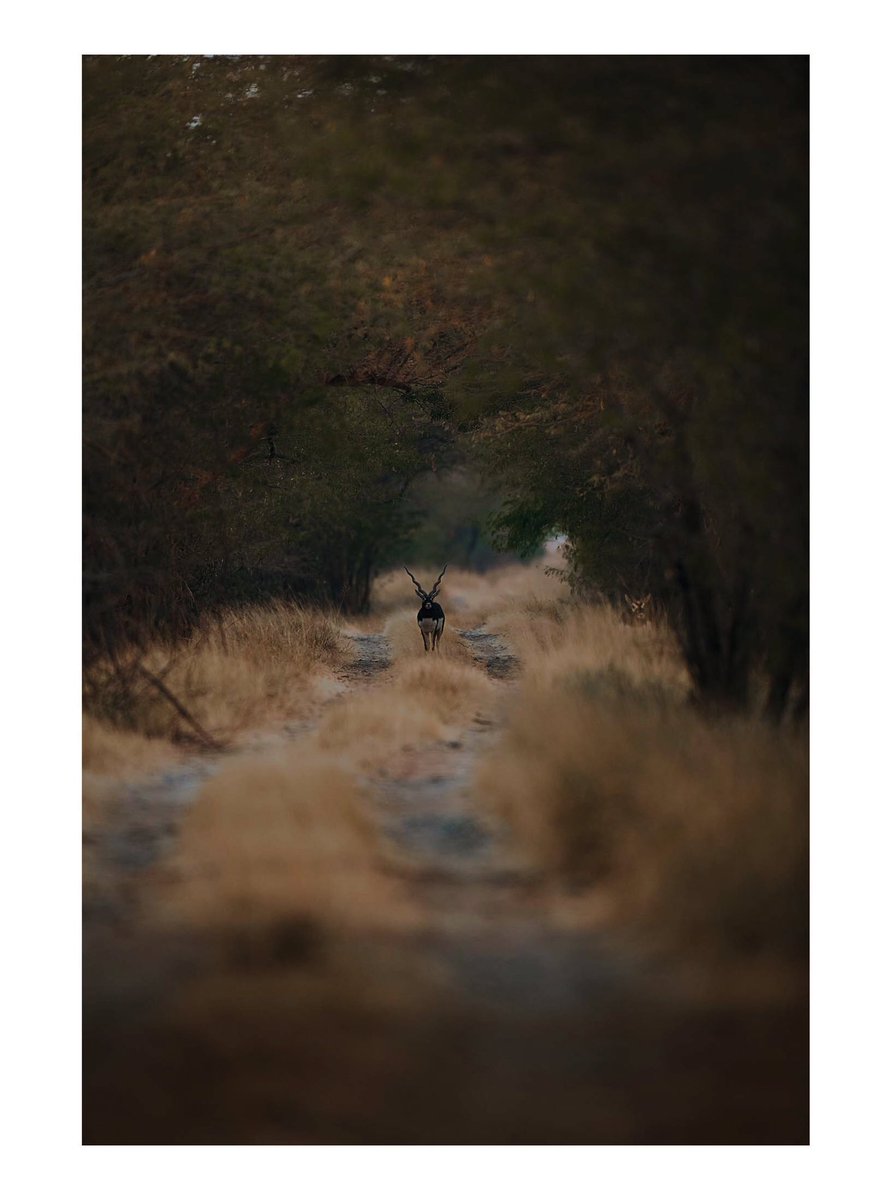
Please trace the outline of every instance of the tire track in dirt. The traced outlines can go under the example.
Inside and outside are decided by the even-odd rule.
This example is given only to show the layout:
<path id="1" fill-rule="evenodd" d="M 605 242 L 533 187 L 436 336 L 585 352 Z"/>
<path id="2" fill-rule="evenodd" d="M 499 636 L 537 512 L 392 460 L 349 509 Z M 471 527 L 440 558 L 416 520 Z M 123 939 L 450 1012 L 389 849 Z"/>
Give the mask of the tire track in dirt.
<path id="1" fill-rule="evenodd" d="M 382 633 L 372 634 L 348 634 L 356 649 L 356 655 L 352 662 L 346 665 L 340 673 L 340 678 L 353 684 L 370 680 L 389 669 L 392 661 L 391 647 L 388 638 Z"/>
<path id="2" fill-rule="evenodd" d="M 451 740 L 430 745 L 404 748 L 398 760 L 398 770 L 382 779 L 366 779 L 380 817 L 382 833 L 394 843 L 407 862 L 413 863 L 415 878 L 449 880 L 456 886 L 464 886 L 483 879 L 490 881 L 516 877 L 518 868 L 508 860 L 503 834 L 487 815 L 481 814 L 473 796 L 473 780 L 478 758 L 488 750 L 494 733 L 500 728 L 500 720 L 479 714 Z M 515 660 L 500 637 L 480 629 L 456 632 L 473 647 L 475 663 L 497 681 L 506 680 L 515 669 Z"/>
<path id="3" fill-rule="evenodd" d="M 541 906 L 541 876 L 512 848 L 510 832 L 489 812 L 481 811 L 475 778 L 479 760 L 491 750 L 504 725 L 504 713 L 518 662 L 501 636 L 479 628 L 457 632 L 471 646 L 477 667 L 484 669 L 499 689 L 492 717 L 479 715 L 452 741 L 403 751 L 397 773 L 365 781 L 375 804 L 382 833 L 394 847 L 393 870 L 401 876 L 431 930 L 430 948 L 458 988 L 470 1013 L 478 1005 L 501 1004 L 516 1012 L 533 1013 L 540 1008 L 571 1008 L 589 997 L 591 987 L 606 988 L 627 974 L 628 964 L 613 954 L 591 954 L 592 937 L 556 933 Z"/>
<path id="4" fill-rule="evenodd" d="M 517 660 L 499 635 L 478 628 L 471 630 L 458 631 L 460 636 L 469 644 L 477 662 L 485 667 L 490 677 L 501 680 L 510 678 L 515 674 L 517 667 Z"/>

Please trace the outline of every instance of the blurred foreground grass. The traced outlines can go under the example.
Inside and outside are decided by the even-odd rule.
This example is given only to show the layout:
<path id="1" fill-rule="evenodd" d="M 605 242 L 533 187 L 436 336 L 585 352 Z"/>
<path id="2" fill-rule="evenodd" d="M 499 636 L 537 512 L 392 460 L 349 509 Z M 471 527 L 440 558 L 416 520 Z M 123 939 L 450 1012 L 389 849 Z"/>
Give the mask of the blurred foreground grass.
<path id="1" fill-rule="evenodd" d="M 218 698 L 208 682 L 231 676 L 197 672 L 207 688 L 202 714 L 268 722 L 288 711 L 314 714 L 297 740 L 224 757 L 180 816 L 168 851 L 111 897 L 105 916 L 87 922 L 86 1140 L 93 1142 L 509 1142 L 800 1142 L 807 1138 L 806 892 L 807 756 L 802 733 L 696 711 L 678 651 L 659 624 L 628 625 L 612 610 L 576 604 L 539 567 L 447 578 L 448 636 L 441 659 L 425 658 L 398 578 L 383 579 L 373 629 L 383 630 L 393 665 L 321 706 L 308 693 L 359 653 L 330 619 L 296 637 L 275 625 L 294 616 L 246 617 L 235 646 L 211 641 L 211 655 L 236 655 L 267 684 L 268 709 L 245 684 Z M 489 856 L 421 862 L 393 843 L 374 796 L 393 788 L 410 820 L 454 823 L 457 800 L 496 833 Z M 93 829 L 123 818 L 134 800 L 113 790 L 129 759 L 134 775 L 153 767 L 161 742 L 151 716 L 144 728 L 113 737 L 89 727 L 87 760 L 104 800 L 87 815 Z M 491 679 L 455 630 L 479 624 L 507 641 L 519 663 L 510 687 Z"/>

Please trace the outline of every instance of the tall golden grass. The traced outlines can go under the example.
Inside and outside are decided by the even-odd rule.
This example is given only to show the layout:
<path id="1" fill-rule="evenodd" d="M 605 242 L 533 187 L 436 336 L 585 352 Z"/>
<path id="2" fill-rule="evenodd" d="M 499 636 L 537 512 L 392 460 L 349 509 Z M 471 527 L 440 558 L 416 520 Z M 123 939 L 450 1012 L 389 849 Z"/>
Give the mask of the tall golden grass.
<path id="1" fill-rule="evenodd" d="M 346 698 L 324 714 L 316 737 L 322 749 L 341 754 L 357 767 L 386 771 L 401 751 L 456 738 L 475 715 L 489 713 L 494 695 L 493 685 L 481 670 L 462 661 L 432 653 L 418 657 L 416 648 L 416 657 L 399 662 L 386 682 L 377 688 Z"/>
<path id="2" fill-rule="evenodd" d="M 391 688 L 385 692 L 363 693 L 347 699 L 325 713 L 317 734 L 318 744 L 324 750 L 340 755 L 356 767 L 384 770 L 395 756 L 406 748 L 436 741 L 446 736 L 446 727 L 434 711 L 419 706 L 416 699 Z"/>
<path id="3" fill-rule="evenodd" d="M 346 663 L 352 650 L 334 616 L 285 601 L 278 601 L 207 617 L 190 638 L 181 643 L 158 643 L 141 656 L 142 664 L 166 686 L 209 734 L 224 740 L 262 724 L 305 714 L 312 707 L 312 684 L 320 676 Z M 90 709 L 108 723 L 154 738 L 176 740 L 191 734 L 190 726 L 149 680 L 128 678 L 126 695 L 115 689 L 113 668 L 108 664 L 92 671 Z"/>
<path id="4" fill-rule="evenodd" d="M 349 659 L 353 648 L 331 615 L 282 601 L 207 618 L 189 639 L 181 643 L 159 643 L 135 658 L 161 681 L 210 736 L 225 744 L 256 728 L 307 715 L 317 707 L 320 684 Z M 106 822 L 122 792 L 123 782 L 156 772 L 183 758 L 182 741 L 193 737 L 193 727 L 145 677 L 133 670 L 121 672 L 108 663 L 93 668 L 87 681 L 86 712 L 83 719 L 83 823 L 87 834 Z"/>
<path id="5" fill-rule="evenodd" d="M 447 615 L 446 628 L 472 628 L 485 622 L 495 613 L 514 603 L 529 602 L 549 602 L 569 595 L 564 582 L 546 570 L 562 563 L 561 559 L 551 556 L 526 565 L 511 565 L 480 573 L 449 566 L 438 597 Z M 373 612 L 386 618 L 396 611 L 404 608 L 416 614 L 418 603 L 414 597 L 413 586 L 403 570 L 393 570 L 376 579 L 372 595 Z M 409 565 L 412 572 L 425 587 L 431 585 L 439 573 L 441 565 L 434 567 Z"/>
<path id="6" fill-rule="evenodd" d="M 392 613 L 386 625 L 396 659 L 393 668 L 372 685 L 342 697 L 320 714 L 318 727 L 285 752 L 242 755 L 205 784 L 183 822 L 159 913 L 190 928 L 214 930 L 241 945 L 247 937 L 265 948 L 253 951 L 275 959 L 275 941 L 299 947 L 302 938 L 328 939 L 339 927 L 406 928 L 414 919 L 414 911 L 387 868 L 387 850 L 380 841 L 371 798 L 363 791 L 362 773 L 391 771 L 404 750 L 416 751 L 458 736 L 465 725 L 491 705 L 495 689 L 483 671 L 473 665 L 457 637 L 442 654 L 424 654 L 413 612 Z"/>
<path id="7" fill-rule="evenodd" d="M 517 656 L 526 685 L 545 689 L 568 678 L 606 671 L 619 671 L 631 683 L 651 689 L 658 688 L 681 702 L 690 692 L 690 679 L 673 636 L 664 626 L 654 623 L 639 625 L 626 625 L 615 610 L 605 605 L 574 604 L 563 598 L 545 602 L 533 597 L 510 602 L 493 614 L 486 628 L 504 636 Z"/>
<path id="8" fill-rule="evenodd" d="M 477 773 L 479 805 L 493 809 L 531 862 L 559 885 L 558 918 L 595 922 L 607 915 L 654 946 L 700 955 L 800 958 L 805 940 L 807 757 L 804 737 L 742 717 L 713 719 L 692 707 L 690 681 L 672 634 L 660 624 L 627 625 L 608 607 L 578 604 L 541 565 L 474 574 L 449 570 L 441 594 L 448 616 L 441 654 L 424 654 L 404 573 L 391 571 L 375 588 L 376 619 L 390 642 L 393 662 L 388 673 L 317 712 L 318 727 L 286 755 L 245 757 L 224 769 L 206 786 L 183 828 L 177 905 L 201 922 L 253 921 L 257 912 L 367 914 L 377 901 L 388 911 L 379 863 L 381 851 L 360 782 L 363 774 L 398 772 L 405 753 L 459 739 L 475 717 L 493 718 L 506 693 L 481 670 L 458 630 L 480 624 L 503 637 L 520 663 L 506 727 Z M 207 621 L 184 647 L 155 647 L 145 661 L 212 734 L 226 736 L 313 709 L 314 683 L 347 661 L 351 646 L 333 617 L 278 602 Z M 163 766 L 182 721 L 160 696 L 144 688 L 124 730 L 92 717 L 85 722 L 85 766 L 93 796 L 107 796 L 100 780 Z"/>
<path id="9" fill-rule="evenodd" d="M 797 962 L 805 954 L 807 889 L 807 748 L 803 735 L 774 729 L 747 717 L 714 719 L 695 709 L 688 700 L 689 680 L 668 631 L 657 626 L 626 626 L 610 608 L 544 608 L 536 612 L 512 607 L 491 622 L 508 636 L 522 663 L 522 679 L 503 738 L 480 768 L 476 784 L 480 800 L 493 808 L 535 864 L 560 885 L 565 901 L 562 911 L 575 919 L 608 920 L 638 934 L 645 945 L 688 957 Z"/>
<path id="10" fill-rule="evenodd" d="M 174 857 L 165 872 L 158 915 L 190 928 L 213 930 L 238 938 L 251 931 L 262 937 L 274 930 L 296 951 L 319 930 L 350 926 L 370 927 L 384 922 L 390 929 L 408 921 L 411 909 L 382 868 L 381 850 L 371 808 L 355 776 L 312 746 L 301 744 L 275 755 L 247 756 L 233 762 L 206 783 L 183 821 Z"/>
<path id="11" fill-rule="evenodd" d="M 532 870 L 522 896 L 523 928 L 531 912 L 585 955 L 589 941 L 579 931 L 610 929 L 617 944 L 644 950 L 709 1011 L 717 1000 L 760 1015 L 801 996 L 806 933 L 807 755 L 803 738 L 742 717 L 712 720 L 691 706 L 689 680 L 670 632 L 657 625 L 627 626 L 614 611 L 571 602 L 562 584 L 534 568 L 514 568 L 480 578 L 448 573 L 455 591 L 443 594 L 448 634 L 441 654 L 425 654 L 402 576 L 383 581 L 383 606 L 363 626 L 386 631 L 393 664 L 314 712 L 316 726 L 286 748 L 227 757 L 185 813 L 172 855 L 151 868 L 140 911 L 162 943 L 199 954 L 195 976 L 176 984 L 149 1037 L 111 1040 L 106 1071 L 88 1102 L 100 1139 L 141 1137 L 275 1141 L 365 1131 L 384 1113 L 380 1136 L 405 1136 L 417 1107 L 424 1136 L 462 1112 L 460 1098 L 487 1087 L 502 1112 L 540 1101 L 512 1085 L 517 1071 L 500 1069 L 499 1045 L 551 1047 L 565 1123 L 584 1138 L 603 1086 L 579 1093 L 560 1063 L 592 1037 L 622 1054 L 629 1030 L 620 1019 L 594 1033 L 585 1016 L 573 1027 L 535 1016 L 509 1034 L 495 1015 L 475 1016 L 430 936 L 431 893 L 418 886 L 379 822 L 380 775 L 408 782 L 443 766 L 476 717 L 485 717 L 492 749 L 479 762 L 471 798 L 515 846 Z M 312 709 L 315 683 L 345 662 L 351 648 L 332 619 L 271 605 L 204 628 L 184 652 L 158 647 L 151 664 L 213 733 L 221 734 Z M 162 766 L 172 725 L 153 698 L 132 717 L 138 732 L 85 721 L 85 764 L 97 804 L 107 802 L 114 777 Z M 675 1061 L 669 1076 L 698 1115 L 724 1099 L 724 1066 L 714 1068 L 720 1086 L 700 1100 L 701 1074 L 690 1070 L 688 1041 L 702 1014 L 697 1006 L 693 1022 L 647 1034 L 630 1059 L 641 1089 L 628 1105 L 655 1095 L 651 1062 Z M 520 669 L 510 686 L 489 679 L 456 631 L 482 623 L 507 641 Z M 476 1033 L 481 1075 L 452 1051 L 467 1022 Z M 777 1095 L 790 1084 L 783 1041 L 771 1074 L 755 1081 Z M 505 927 L 492 926 L 488 952 L 495 961 L 517 909 L 504 893 Z M 732 1089 L 741 1073 L 736 1032 L 723 1045 Z M 103 882 L 88 852 L 88 871 L 104 903 L 116 881 Z M 473 1116 L 459 1133 L 480 1133 Z M 497 1136 L 516 1137 L 508 1120 Z M 471 917 L 468 946 L 479 935 Z"/>

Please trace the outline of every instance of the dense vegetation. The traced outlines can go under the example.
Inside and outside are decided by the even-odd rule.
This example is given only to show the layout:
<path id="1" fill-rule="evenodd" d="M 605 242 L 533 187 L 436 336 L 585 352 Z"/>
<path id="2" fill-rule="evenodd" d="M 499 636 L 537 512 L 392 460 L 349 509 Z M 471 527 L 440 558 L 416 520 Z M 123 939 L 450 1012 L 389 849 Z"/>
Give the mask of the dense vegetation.
<path id="1" fill-rule="evenodd" d="M 90 660 L 160 631 L 189 629 L 205 608 L 286 592 L 363 610 L 373 576 L 411 545 L 416 556 L 487 563 L 482 525 L 504 499 L 493 525 L 501 549 L 528 554 L 553 530 L 570 535 L 574 583 L 610 596 L 648 591 L 672 621 L 703 699 L 745 705 L 759 680 L 772 715 L 807 706 L 807 72 L 805 58 L 359 58 L 122 56 L 85 59 L 85 632 Z"/>

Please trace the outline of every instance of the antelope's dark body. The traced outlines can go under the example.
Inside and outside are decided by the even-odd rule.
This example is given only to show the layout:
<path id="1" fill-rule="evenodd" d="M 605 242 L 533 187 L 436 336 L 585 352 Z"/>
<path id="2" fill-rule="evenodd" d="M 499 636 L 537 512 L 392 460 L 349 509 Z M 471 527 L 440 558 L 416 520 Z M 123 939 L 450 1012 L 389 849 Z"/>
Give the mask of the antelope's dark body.
<path id="1" fill-rule="evenodd" d="M 443 632 L 445 621 L 445 615 L 441 606 L 434 601 L 425 601 L 418 613 L 417 621 L 424 642 L 425 652 L 429 649 L 436 651 Z"/>
<path id="2" fill-rule="evenodd" d="M 435 601 L 435 597 L 439 590 L 444 573 L 448 564 L 446 564 L 430 591 L 426 592 L 408 569 L 404 568 L 414 584 L 417 596 L 422 600 L 422 605 L 418 612 L 417 621 L 423 639 L 425 652 L 431 649 L 437 651 L 445 623 L 445 614 L 441 606 Z"/>
<path id="3" fill-rule="evenodd" d="M 424 619 L 432 619 L 444 622 L 445 616 L 443 609 L 437 602 L 425 602 L 419 610 L 417 618 L 419 624 Z"/>

